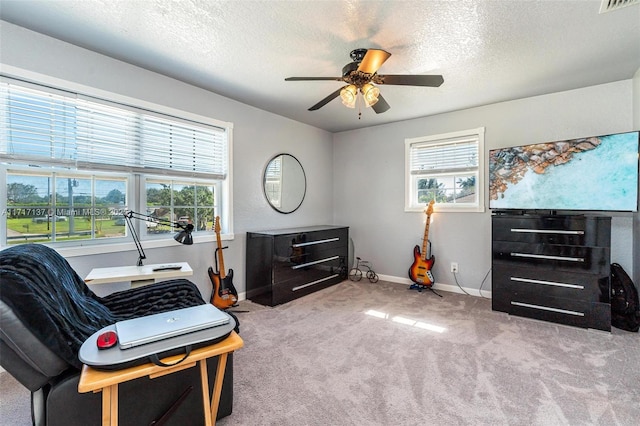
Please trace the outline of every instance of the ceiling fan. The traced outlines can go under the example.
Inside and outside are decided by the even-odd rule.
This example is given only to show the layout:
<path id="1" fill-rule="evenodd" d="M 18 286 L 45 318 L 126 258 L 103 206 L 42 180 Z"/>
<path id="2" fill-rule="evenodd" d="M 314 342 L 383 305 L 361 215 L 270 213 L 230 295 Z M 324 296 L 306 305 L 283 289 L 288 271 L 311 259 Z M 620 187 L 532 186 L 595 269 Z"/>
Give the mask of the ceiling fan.
<path id="1" fill-rule="evenodd" d="M 351 51 L 350 56 L 353 61 L 342 67 L 342 77 L 287 77 L 284 81 L 306 81 L 333 80 L 348 83 L 308 109 L 311 111 L 317 110 L 336 98 L 340 96 L 344 105 L 350 108 L 355 108 L 358 91 L 362 94 L 366 107 L 371 106 L 377 114 L 387 111 L 390 107 L 380 93 L 380 89 L 373 84 L 422 86 L 433 87 L 438 87 L 445 81 L 441 75 L 377 75 L 378 68 L 392 55 L 384 50 L 376 49 L 365 49 L 361 48 Z"/>

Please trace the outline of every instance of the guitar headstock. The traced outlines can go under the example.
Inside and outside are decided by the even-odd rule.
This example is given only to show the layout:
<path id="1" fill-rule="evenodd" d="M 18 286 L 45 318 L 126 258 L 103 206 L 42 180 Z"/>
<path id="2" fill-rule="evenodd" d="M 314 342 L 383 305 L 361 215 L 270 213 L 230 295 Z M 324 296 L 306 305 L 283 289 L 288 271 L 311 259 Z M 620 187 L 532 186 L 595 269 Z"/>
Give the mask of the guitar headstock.
<path id="1" fill-rule="evenodd" d="M 220 223 L 220 217 L 218 216 L 216 216 L 215 220 L 214 231 L 219 234 L 221 230 Z"/>
<path id="2" fill-rule="evenodd" d="M 435 204 L 435 200 L 431 200 L 428 205 L 426 209 L 425 210 L 426 215 L 429 216 L 433 213 L 433 205 Z"/>

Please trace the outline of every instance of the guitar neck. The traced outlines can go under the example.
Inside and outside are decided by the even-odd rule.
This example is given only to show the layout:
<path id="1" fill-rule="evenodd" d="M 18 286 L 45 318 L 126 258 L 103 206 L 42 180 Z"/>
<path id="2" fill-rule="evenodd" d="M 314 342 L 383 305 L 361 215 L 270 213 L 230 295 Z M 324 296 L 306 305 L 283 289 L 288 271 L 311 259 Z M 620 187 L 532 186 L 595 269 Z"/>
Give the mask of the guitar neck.
<path id="1" fill-rule="evenodd" d="M 425 227 L 425 231 L 423 241 L 421 256 L 422 260 L 426 261 L 427 257 L 427 252 L 428 238 L 430 221 L 430 217 L 428 214 Z"/>
<path id="2" fill-rule="evenodd" d="M 218 231 L 216 234 L 218 251 L 219 255 L 218 259 L 219 265 L 219 274 L 221 279 L 224 279 L 226 276 L 224 262 L 223 254 L 223 250 L 220 235 Z"/>

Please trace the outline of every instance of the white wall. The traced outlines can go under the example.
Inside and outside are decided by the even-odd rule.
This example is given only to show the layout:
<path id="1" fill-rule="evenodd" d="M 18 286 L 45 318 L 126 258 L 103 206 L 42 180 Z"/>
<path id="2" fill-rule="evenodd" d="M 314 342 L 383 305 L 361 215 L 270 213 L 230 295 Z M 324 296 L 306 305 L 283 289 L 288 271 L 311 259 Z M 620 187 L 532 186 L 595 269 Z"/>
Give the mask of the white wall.
<path id="1" fill-rule="evenodd" d="M 393 280 L 408 282 L 407 271 L 413 261 L 412 248 L 420 243 L 424 231 L 425 213 L 404 213 L 404 139 L 481 127 L 485 127 L 485 152 L 493 148 L 627 131 L 633 130 L 632 101 L 632 81 L 628 80 L 588 88 L 495 104 L 433 116 L 334 134 L 334 222 L 349 224 L 357 256 L 372 261 L 376 272 Z M 490 211 L 483 213 L 433 213 L 429 232 L 433 253 L 436 258 L 433 270 L 437 285 L 455 285 L 454 277 L 450 272 L 450 261 L 459 263 L 458 280 L 463 287 L 477 291 L 491 266 Z M 633 269 L 632 213 L 615 215 L 612 228 L 612 260 L 623 265 L 630 274 Z M 490 290 L 490 275 L 482 288 Z"/>
<path id="2" fill-rule="evenodd" d="M 235 239 L 222 242 L 229 247 L 224 253 L 225 266 L 235 271 L 234 283 L 240 293 L 245 291 L 245 235 L 249 231 L 321 224 L 332 224 L 333 211 L 332 194 L 332 137 L 328 132 L 248 106 L 212 93 L 25 29 L 0 20 L 0 36 L 2 43 L 0 58 L 3 73 L 16 67 L 28 73 L 36 73 L 59 79 L 61 84 L 71 82 L 233 123 L 233 220 Z M 268 205 L 262 191 L 262 174 L 269 159 L 284 151 L 297 157 L 305 169 L 308 187 L 305 201 L 297 211 L 288 215 L 279 214 Z M 148 264 L 184 260 L 189 261 L 194 271 L 193 280 L 207 299 L 212 289 L 206 271 L 213 262 L 214 242 L 189 246 L 178 245 L 160 249 L 145 249 Z M 85 276 L 92 268 L 133 264 L 137 256 L 132 242 L 131 251 L 97 256 L 83 256 L 68 258 L 71 264 L 81 276 Z M 93 286 L 98 294 L 104 293 L 106 287 Z M 109 290 L 127 288 L 123 286 L 113 287 Z"/>

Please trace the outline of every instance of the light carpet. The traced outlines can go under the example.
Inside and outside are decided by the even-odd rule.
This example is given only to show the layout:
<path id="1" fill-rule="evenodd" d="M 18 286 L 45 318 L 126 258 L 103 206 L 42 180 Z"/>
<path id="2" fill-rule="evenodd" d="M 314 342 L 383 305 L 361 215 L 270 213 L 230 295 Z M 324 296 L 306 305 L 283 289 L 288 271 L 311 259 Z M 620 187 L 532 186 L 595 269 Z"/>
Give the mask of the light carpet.
<path id="1" fill-rule="evenodd" d="M 418 292 L 400 284 L 381 282 L 374 284 L 365 280 L 356 283 L 348 281 L 274 308 L 243 301 L 238 309 L 250 311 L 238 314 L 245 346 L 234 354 L 234 412 L 217 425 L 595 425 L 637 425 L 640 418 L 640 335 L 615 329 L 610 333 L 576 328 L 510 316 L 492 311 L 490 299 L 443 292 L 443 299 L 430 292 Z M 30 424 L 27 391 L 8 386 L 7 373 L 0 373 L 0 424 L 20 426 Z M 10 414 L 5 399 L 13 402 Z"/>
<path id="2" fill-rule="evenodd" d="M 399 284 L 380 282 L 374 285 L 364 280 L 357 283 L 348 281 L 281 306 L 269 309 L 248 303 L 243 305 L 252 312 L 239 315 L 245 347 L 235 353 L 235 391 L 233 416 L 221 421 L 222 425 L 636 425 L 640 417 L 640 340 L 638 334 L 614 329 L 612 333 L 587 330 L 515 317 L 492 311 L 490 299 L 443 292 L 443 299 L 428 291 L 418 292 Z"/>

